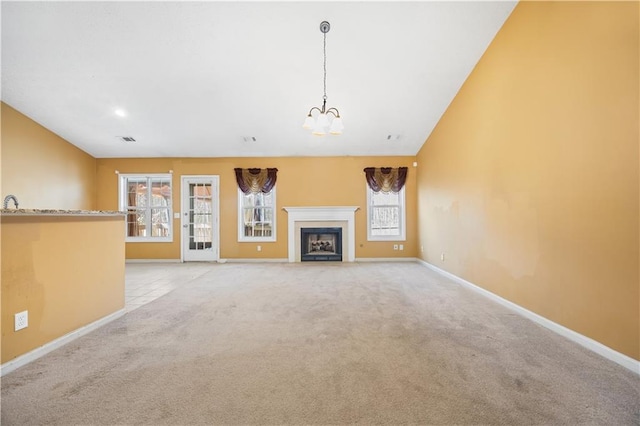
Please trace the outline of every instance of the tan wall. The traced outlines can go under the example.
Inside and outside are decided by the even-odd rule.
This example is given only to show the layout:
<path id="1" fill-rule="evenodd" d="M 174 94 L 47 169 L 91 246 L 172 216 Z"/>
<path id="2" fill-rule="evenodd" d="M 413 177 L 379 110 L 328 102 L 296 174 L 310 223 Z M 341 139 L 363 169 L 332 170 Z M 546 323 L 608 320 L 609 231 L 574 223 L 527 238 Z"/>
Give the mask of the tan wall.
<path id="1" fill-rule="evenodd" d="M 180 212 L 180 175 L 208 174 L 220 176 L 220 257 L 229 259 L 240 258 L 287 258 L 287 213 L 281 209 L 286 206 L 361 206 L 356 213 L 356 257 L 366 258 L 395 257 L 417 257 L 416 232 L 416 173 L 412 165 L 414 157 L 291 157 L 285 158 L 225 158 L 185 159 L 173 158 L 151 159 L 97 159 L 97 209 L 118 209 L 118 177 L 115 172 L 126 173 L 166 173 L 173 169 L 173 208 L 175 212 Z M 407 239 L 404 243 L 405 251 L 393 251 L 393 242 L 368 242 L 366 228 L 366 184 L 363 169 L 368 166 L 377 167 L 409 167 L 406 189 L 407 227 Z M 234 173 L 234 167 L 278 167 L 277 189 L 277 241 L 270 243 L 238 243 L 237 238 L 237 186 Z M 180 239 L 177 233 L 172 243 L 127 243 L 126 254 L 128 259 L 180 259 Z M 180 232 L 179 220 L 174 220 L 174 232 Z M 262 246 L 261 253 L 256 250 L 257 244 Z"/>
<path id="2" fill-rule="evenodd" d="M 631 357 L 640 360 L 639 227 L 639 2 L 618 3 L 596 2 L 521 2 L 515 9 L 419 153 L 418 184 L 419 245 L 424 247 L 422 259 Z"/>
<path id="3" fill-rule="evenodd" d="M 1 219 L 2 235 L 2 270 L 1 275 L 2 341 L 1 362 L 5 363 L 40 346 L 123 308 L 124 304 L 124 217 L 53 217 L 4 215 Z M 14 314 L 28 309 L 28 328 L 14 332 Z"/>
<path id="4" fill-rule="evenodd" d="M 1 168 L 2 198 L 9 194 L 14 194 L 18 199 L 21 208 L 40 209 L 95 209 L 95 159 L 83 151 L 79 149 L 6 104 L 1 102 L 2 125 L 1 134 L 2 167 Z"/>

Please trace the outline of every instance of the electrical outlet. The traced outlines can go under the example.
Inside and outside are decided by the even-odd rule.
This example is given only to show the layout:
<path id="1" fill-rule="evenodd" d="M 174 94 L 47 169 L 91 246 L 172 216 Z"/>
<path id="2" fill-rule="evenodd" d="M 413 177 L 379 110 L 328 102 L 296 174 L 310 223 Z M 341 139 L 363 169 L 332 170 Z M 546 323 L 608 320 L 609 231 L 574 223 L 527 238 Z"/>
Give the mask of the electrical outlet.
<path id="1" fill-rule="evenodd" d="M 424 247 L 425 246 L 421 245 L 421 250 L 422 254 L 424 251 Z"/>
<path id="2" fill-rule="evenodd" d="M 262 249 L 260 245 L 257 246 L 257 251 L 260 252 L 261 252 L 261 248 Z"/>
<path id="3" fill-rule="evenodd" d="M 441 253 L 441 261 L 445 261 L 445 254 L 443 253 Z"/>
<path id="4" fill-rule="evenodd" d="M 398 245 L 396 244 L 393 245 L 393 250 L 398 250 Z"/>
<path id="5" fill-rule="evenodd" d="M 15 330 L 13 331 L 17 331 L 28 327 L 28 311 L 24 311 L 15 314 Z"/>
<path id="6" fill-rule="evenodd" d="M 399 250 L 402 250 L 400 251 L 404 250 L 404 245 L 402 244 L 399 245 Z"/>

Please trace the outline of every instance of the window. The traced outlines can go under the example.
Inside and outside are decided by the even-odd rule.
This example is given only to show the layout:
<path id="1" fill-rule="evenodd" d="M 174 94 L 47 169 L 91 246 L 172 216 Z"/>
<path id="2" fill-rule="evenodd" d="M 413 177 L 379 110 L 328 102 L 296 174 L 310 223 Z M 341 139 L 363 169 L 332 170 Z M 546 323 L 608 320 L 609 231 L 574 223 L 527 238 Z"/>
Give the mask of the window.
<path id="1" fill-rule="evenodd" d="M 266 193 L 259 192 L 255 193 L 251 192 L 247 194 L 238 189 L 238 196 L 239 204 L 238 209 L 239 215 L 238 222 L 239 226 L 238 233 L 238 240 L 242 242 L 259 241 L 276 241 L 275 217 L 276 191 L 275 186 L 270 192 Z"/>
<path id="2" fill-rule="evenodd" d="M 146 175 L 138 175 L 129 174 L 120 176 L 120 186 L 119 190 L 120 210 L 127 212 L 126 229 L 126 242 L 151 242 L 172 241 L 172 178 L 172 174 Z"/>
<path id="3" fill-rule="evenodd" d="M 405 191 L 403 186 L 399 192 L 374 192 L 367 184 L 368 224 L 368 240 L 372 241 L 383 240 L 406 240 L 405 223 Z"/>

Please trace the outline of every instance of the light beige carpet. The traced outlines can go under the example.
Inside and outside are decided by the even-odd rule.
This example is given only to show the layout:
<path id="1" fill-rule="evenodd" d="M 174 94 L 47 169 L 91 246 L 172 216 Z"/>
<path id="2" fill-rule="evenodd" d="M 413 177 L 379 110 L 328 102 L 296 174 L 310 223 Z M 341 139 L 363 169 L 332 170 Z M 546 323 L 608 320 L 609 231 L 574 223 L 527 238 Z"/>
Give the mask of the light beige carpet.
<path id="1" fill-rule="evenodd" d="M 537 325 L 415 263 L 328 263 L 320 264 L 211 264 L 210 271 L 181 283 L 180 288 L 2 378 L 2 425 L 75 424 L 372 424 L 637 425 L 640 421 L 640 381 L 637 375 Z M 188 272 L 189 265 L 161 266 Z"/>

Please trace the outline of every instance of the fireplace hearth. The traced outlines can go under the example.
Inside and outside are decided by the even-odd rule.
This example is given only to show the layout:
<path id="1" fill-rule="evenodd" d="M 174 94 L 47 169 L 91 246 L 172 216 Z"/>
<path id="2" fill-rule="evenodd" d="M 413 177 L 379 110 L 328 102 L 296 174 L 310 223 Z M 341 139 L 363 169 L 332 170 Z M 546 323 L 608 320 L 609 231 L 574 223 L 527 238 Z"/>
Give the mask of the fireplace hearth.
<path id="1" fill-rule="evenodd" d="M 301 261 L 342 261 L 342 228 L 336 227 L 330 228 L 301 228 Z"/>

